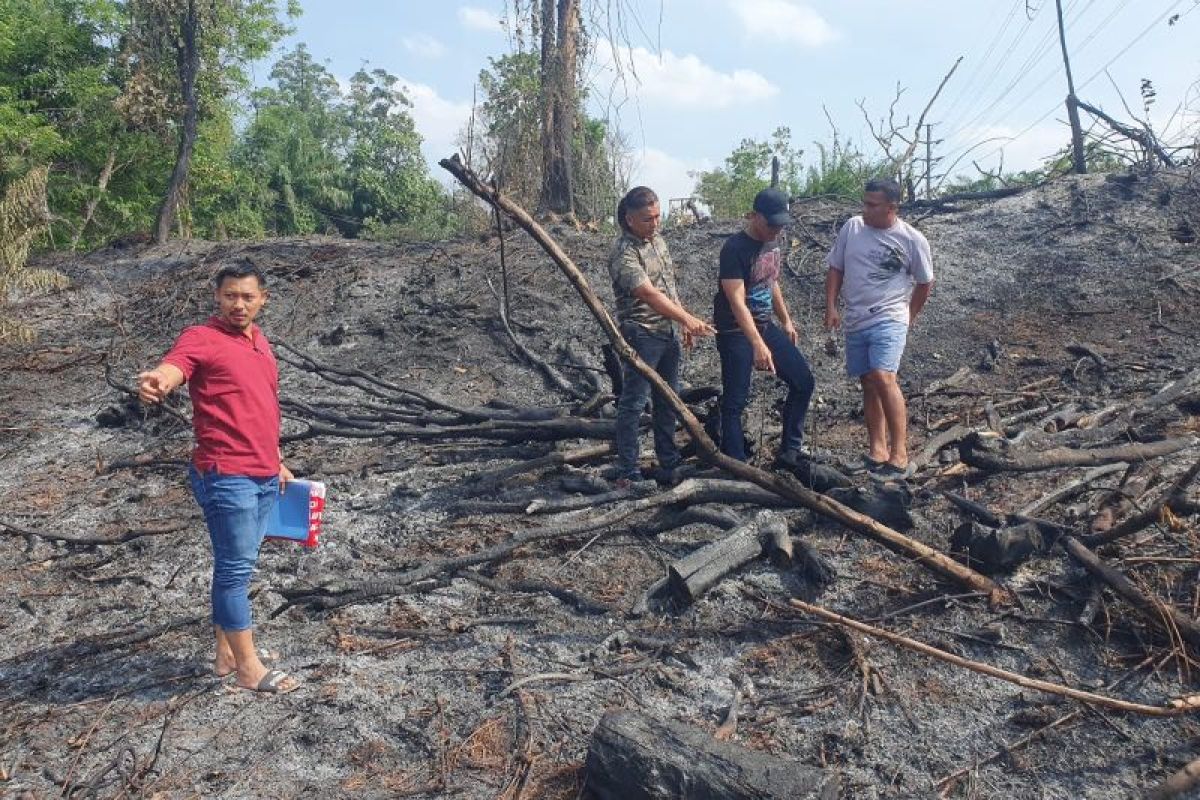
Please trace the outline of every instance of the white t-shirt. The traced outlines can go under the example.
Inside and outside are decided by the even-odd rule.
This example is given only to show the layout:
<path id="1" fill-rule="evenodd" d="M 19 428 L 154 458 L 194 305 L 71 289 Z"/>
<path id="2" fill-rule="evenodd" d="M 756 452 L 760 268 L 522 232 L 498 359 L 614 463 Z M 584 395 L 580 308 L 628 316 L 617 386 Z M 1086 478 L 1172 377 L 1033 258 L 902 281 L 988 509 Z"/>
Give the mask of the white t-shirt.
<path id="1" fill-rule="evenodd" d="M 842 326 L 847 333 L 862 330 L 884 320 L 909 321 L 909 304 L 914 284 L 928 284 L 934 279 L 929 245 L 925 236 L 906 222 L 898 219 L 892 227 L 885 229 L 872 228 L 865 223 L 860 215 L 850 219 L 841 227 L 834 245 L 827 258 L 827 267 L 843 272 L 841 295 L 845 302 Z"/>

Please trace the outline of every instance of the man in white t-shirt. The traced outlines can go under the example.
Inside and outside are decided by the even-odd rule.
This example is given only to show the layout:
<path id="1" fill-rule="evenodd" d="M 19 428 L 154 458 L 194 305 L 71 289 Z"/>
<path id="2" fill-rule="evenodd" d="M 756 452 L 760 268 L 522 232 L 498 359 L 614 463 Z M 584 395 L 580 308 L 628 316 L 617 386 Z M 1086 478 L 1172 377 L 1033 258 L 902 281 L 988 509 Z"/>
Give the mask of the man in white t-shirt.
<path id="1" fill-rule="evenodd" d="M 907 408 L 896 377 L 909 330 L 927 300 L 933 283 L 932 261 L 926 236 L 898 217 L 900 186 L 891 179 L 873 179 L 866 183 L 863 198 L 863 213 L 848 220 L 841 228 L 827 261 L 825 329 L 845 329 L 847 372 L 861 382 L 870 449 L 862 461 L 873 476 L 884 479 L 903 479 L 910 474 L 907 447 Z M 838 313 L 839 294 L 845 305 L 844 313 Z"/>

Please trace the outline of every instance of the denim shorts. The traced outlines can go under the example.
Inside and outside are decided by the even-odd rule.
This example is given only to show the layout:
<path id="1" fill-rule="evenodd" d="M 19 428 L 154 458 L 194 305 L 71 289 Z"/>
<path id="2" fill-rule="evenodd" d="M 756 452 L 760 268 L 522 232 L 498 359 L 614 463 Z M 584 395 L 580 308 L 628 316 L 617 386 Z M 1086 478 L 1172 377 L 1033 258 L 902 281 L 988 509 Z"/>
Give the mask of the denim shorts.
<path id="1" fill-rule="evenodd" d="M 885 320 L 867 328 L 846 334 L 846 362 L 848 374 L 855 379 L 875 370 L 894 373 L 898 371 L 906 343 L 908 328 L 906 323 L 895 320 Z"/>

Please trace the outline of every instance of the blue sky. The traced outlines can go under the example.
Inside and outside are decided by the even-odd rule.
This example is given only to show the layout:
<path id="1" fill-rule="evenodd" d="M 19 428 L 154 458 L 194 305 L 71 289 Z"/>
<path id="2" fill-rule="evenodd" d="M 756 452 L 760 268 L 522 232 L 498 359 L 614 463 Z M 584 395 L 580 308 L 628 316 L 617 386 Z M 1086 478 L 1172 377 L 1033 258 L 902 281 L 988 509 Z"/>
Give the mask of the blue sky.
<path id="1" fill-rule="evenodd" d="M 631 178 L 670 198 L 689 194 L 694 182 L 687 173 L 717 166 L 744 137 L 764 139 L 778 126 L 787 125 L 808 159 L 817 153 L 812 142 L 832 140 L 826 108 L 842 139 L 876 152 L 859 101 L 877 123 L 887 115 L 898 85 L 904 90 L 896 107 L 896 120 L 916 119 L 956 57 L 964 59 L 929 115 L 943 170 L 958 158 L 957 172 L 973 173 L 972 160 L 993 169 L 1003 155 L 1005 170 L 1033 167 L 1068 141 L 1063 102 L 1066 91 L 1052 0 L 643 0 L 624 0 L 622 19 L 609 25 L 596 18 L 586 23 L 596 41 L 589 67 L 592 114 L 609 117 L 622 129 L 633 152 Z M 365 64 L 386 69 L 403 79 L 430 163 L 455 151 L 457 138 L 470 115 L 474 82 L 489 57 L 507 53 L 513 45 L 500 20 L 507 6 L 497 0 L 422 2 L 409 0 L 301 0 L 304 11 L 285 47 L 301 41 L 342 80 Z M 1141 78 L 1152 79 L 1157 96 L 1149 114 L 1154 127 L 1168 137 L 1196 136 L 1200 120 L 1200 0 L 1062 0 L 1078 96 L 1124 121 L 1130 118 L 1120 98 L 1142 116 Z M 584 9 L 618 4 L 583 0 Z M 261 82 L 270 68 L 266 62 L 256 69 Z M 624 79 L 617 79 L 612 64 L 621 63 Z"/>

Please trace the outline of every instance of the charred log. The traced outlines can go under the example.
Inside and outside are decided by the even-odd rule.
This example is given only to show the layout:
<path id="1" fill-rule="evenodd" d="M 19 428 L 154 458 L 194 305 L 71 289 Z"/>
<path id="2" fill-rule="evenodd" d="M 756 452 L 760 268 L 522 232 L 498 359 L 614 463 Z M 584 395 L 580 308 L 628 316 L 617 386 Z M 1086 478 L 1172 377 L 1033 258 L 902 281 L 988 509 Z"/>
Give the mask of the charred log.
<path id="1" fill-rule="evenodd" d="M 623 710 L 607 712 L 594 731 L 588 753 L 585 779 L 586 791 L 598 800 L 664 800 L 687 797 L 691 800 L 775 800 L 779 798 L 835 800 L 840 792 L 840 779 L 817 768 L 715 739 L 709 732 L 679 722 L 658 720 L 636 712 Z"/>

